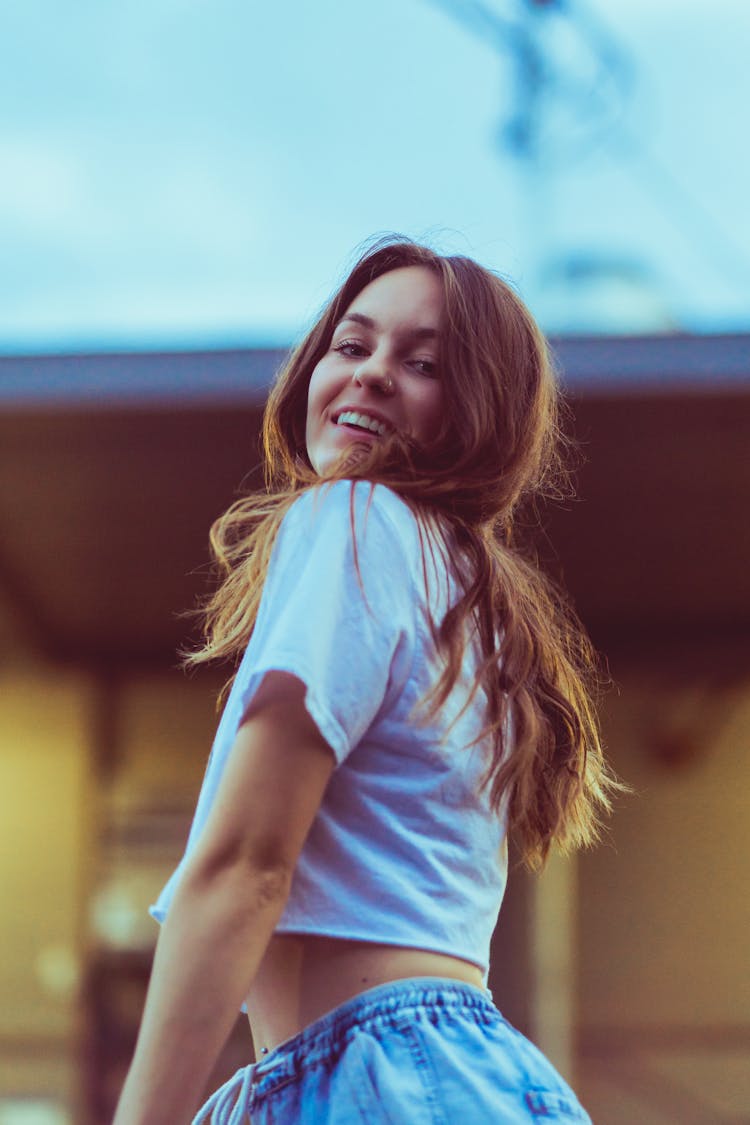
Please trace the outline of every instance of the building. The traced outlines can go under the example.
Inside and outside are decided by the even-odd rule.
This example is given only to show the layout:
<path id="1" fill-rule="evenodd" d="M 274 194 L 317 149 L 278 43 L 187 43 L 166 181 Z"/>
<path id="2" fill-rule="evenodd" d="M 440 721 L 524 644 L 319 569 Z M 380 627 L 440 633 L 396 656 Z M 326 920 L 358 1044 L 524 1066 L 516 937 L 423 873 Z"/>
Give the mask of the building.
<path id="1" fill-rule="evenodd" d="M 0 1024 L 0 1118 L 22 1102 L 37 1104 L 39 1123 L 104 1123 L 132 1049 L 156 929 L 144 909 L 179 854 L 215 724 L 215 675 L 187 679 L 176 670 L 176 649 L 194 626 L 178 616 L 207 585 L 207 527 L 244 484 L 259 485 L 258 425 L 267 388 L 281 352 L 232 352 L 0 358 L 0 864 L 6 900 Z M 577 1085 L 597 1125 L 705 1125 L 742 1120 L 750 1100 L 750 992 L 746 953 L 750 903 L 745 887 L 750 835 L 746 813 L 750 733 L 750 337 L 735 336 L 561 339 L 558 351 L 585 460 L 578 474 L 580 500 L 546 512 L 541 551 L 553 573 L 562 574 L 615 682 L 602 703 L 607 741 L 615 767 L 636 791 L 621 801 L 604 846 L 573 861 L 555 861 L 540 881 L 515 872 L 496 936 L 491 984 L 500 1008 L 543 1046 Z M 239 1024 L 221 1066 L 243 1059 L 250 1038 Z"/>

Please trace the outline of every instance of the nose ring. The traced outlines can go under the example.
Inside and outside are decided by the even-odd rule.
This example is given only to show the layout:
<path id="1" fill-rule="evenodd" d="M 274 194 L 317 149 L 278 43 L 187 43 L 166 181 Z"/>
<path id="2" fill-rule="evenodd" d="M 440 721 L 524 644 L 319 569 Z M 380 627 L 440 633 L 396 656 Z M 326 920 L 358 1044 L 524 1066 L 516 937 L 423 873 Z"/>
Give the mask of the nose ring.
<path id="1" fill-rule="evenodd" d="M 385 383 L 384 386 L 386 391 L 389 392 L 394 389 L 394 385 L 392 380 L 390 376 L 386 375 Z M 361 377 L 359 371 L 355 370 L 353 375 L 353 379 L 361 385 L 362 383 Z"/>

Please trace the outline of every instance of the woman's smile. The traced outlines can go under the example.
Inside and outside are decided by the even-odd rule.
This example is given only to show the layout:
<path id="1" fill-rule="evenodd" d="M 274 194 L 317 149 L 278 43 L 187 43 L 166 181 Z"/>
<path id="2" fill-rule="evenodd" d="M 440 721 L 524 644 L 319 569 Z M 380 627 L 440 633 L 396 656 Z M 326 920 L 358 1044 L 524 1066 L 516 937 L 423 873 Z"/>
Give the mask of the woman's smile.
<path id="1" fill-rule="evenodd" d="M 345 408 L 336 413 L 332 418 L 333 424 L 375 435 L 381 436 L 394 431 L 394 426 L 369 412 L 359 412 L 350 408 Z"/>

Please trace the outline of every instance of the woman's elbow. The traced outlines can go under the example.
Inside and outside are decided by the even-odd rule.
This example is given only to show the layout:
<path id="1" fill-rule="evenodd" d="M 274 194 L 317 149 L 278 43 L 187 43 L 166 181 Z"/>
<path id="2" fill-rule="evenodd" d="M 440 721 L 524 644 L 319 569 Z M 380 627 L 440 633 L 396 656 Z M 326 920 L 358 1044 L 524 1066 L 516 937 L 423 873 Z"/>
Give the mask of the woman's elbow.
<path id="1" fill-rule="evenodd" d="M 185 882 L 198 893 L 205 893 L 208 887 L 215 890 L 226 886 L 228 893 L 259 907 L 274 905 L 286 901 L 290 888 L 294 865 L 280 848 L 251 849 L 241 846 L 232 846 L 226 841 L 224 846 L 201 849 L 193 856 L 185 875 Z"/>

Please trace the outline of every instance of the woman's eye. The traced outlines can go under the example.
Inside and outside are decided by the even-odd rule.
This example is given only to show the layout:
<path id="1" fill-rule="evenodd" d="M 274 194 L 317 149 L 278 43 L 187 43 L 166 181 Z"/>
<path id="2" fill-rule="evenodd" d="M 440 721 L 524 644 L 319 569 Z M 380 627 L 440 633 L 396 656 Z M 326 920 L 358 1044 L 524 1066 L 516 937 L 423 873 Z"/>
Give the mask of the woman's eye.
<path id="1" fill-rule="evenodd" d="M 412 365 L 421 373 L 430 376 L 434 376 L 436 373 L 436 363 L 431 360 L 424 360 L 416 359 L 412 361 Z"/>
<path id="2" fill-rule="evenodd" d="M 359 357 L 365 353 L 365 348 L 359 343 L 355 341 L 346 341 L 346 340 L 334 345 L 333 350 L 346 356 Z"/>

